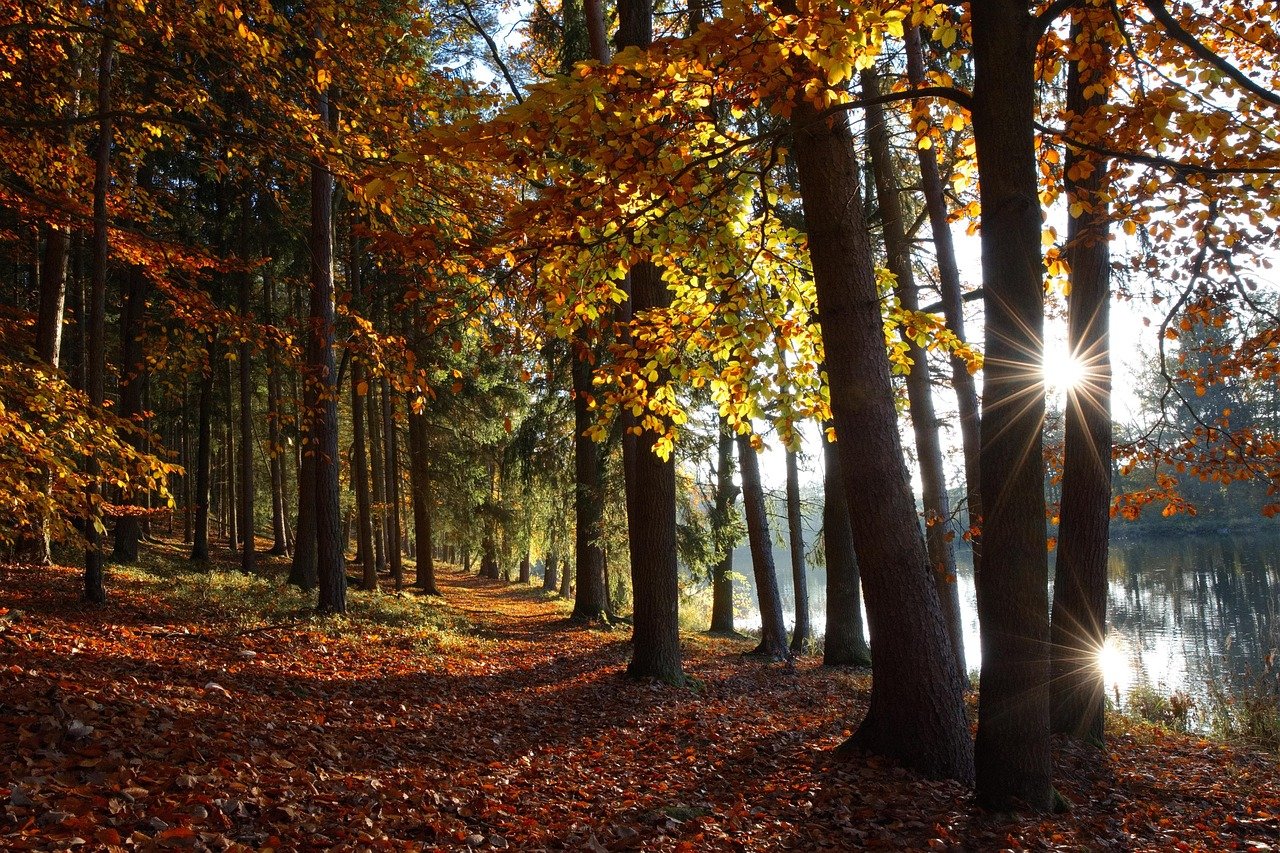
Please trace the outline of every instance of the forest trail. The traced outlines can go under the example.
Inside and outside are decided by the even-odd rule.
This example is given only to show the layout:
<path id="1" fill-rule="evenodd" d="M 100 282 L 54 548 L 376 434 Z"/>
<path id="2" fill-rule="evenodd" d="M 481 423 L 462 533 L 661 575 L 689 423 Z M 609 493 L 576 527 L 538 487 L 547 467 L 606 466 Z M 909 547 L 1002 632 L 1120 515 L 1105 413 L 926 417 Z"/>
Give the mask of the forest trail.
<path id="1" fill-rule="evenodd" d="M 352 591 L 355 619 L 319 623 L 298 608 L 262 625 L 237 622 L 228 603 L 203 592 L 210 578 L 184 567 L 160 578 L 118 572 L 107 609 L 75 604 L 79 574 L 74 568 L 0 567 L 0 849 L 239 849 L 804 850 L 899 849 L 1167 849 L 1182 841 L 1201 849 L 1249 849 L 1248 841 L 1280 842 L 1274 760 L 1160 732 L 1114 737 L 1108 764 L 1089 751 L 1060 753 L 1062 789 L 1080 807 L 1071 814 L 1044 819 L 982 815 L 959 784 L 919 780 L 879 760 L 833 763 L 830 753 L 857 720 L 866 697 L 866 674 L 825 671 L 809 658 L 792 670 L 741 657 L 750 644 L 685 635 L 689 689 L 626 680 L 629 629 L 589 630 L 568 623 L 564 604 L 542 594 L 442 568 L 438 628 L 380 623 L 360 616 L 370 597 Z M 278 580 L 258 580 L 245 593 L 280 595 Z M 373 601 L 418 607 L 417 595 Z"/>

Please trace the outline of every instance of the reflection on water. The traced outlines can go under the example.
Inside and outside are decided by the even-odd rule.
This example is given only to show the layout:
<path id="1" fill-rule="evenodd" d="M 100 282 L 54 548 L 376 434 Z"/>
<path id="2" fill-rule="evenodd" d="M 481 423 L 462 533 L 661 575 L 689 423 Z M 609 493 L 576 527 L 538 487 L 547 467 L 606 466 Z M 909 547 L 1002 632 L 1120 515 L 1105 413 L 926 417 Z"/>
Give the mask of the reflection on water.
<path id="1" fill-rule="evenodd" d="M 1123 697 L 1136 685 L 1147 685 L 1167 694 L 1180 689 L 1196 697 L 1203 697 L 1210 679 L 1230 688 L 1259 678 L 1267 658 L 1280 644 L 1280 535 L 1223 535 L 1112 542 L 1109 568 L 1108 643 L 1100 658 L 1109 695 Z M 958 552 L 960 592 L 968 668 L 980 667 L 980 651 L 972 566 L 968 550 Z M 815 632 L 823 633 L 826 590 L 822 571 L 809 572 Z M 793 612 L 790 573 L 778 573 L 790 626 Z M 753 605 L 738 623 L 745 627 L 759 626 L 759 617 Z M 744 551 L 735 558 L 737 570 L 749 574 L 749 557 Z M 785 549 L 774 552 L 779 566 L 788 566 Z"/>

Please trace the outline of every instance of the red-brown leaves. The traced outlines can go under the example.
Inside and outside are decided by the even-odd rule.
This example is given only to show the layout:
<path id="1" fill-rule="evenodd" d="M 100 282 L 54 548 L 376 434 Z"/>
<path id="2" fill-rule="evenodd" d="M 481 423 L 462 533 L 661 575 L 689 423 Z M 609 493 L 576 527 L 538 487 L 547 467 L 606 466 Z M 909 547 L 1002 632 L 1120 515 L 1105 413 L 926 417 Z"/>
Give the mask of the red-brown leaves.
<path id="1" fill-rule="evenodd" d="M 337 637 L 302 623 L 249 633 L 219 627 L 216 613 L 183 611 L 121 580 L 116 604 L 107 612 L 71 605 L 77 580 L 73 569 L 0 568 L 1 605 L 23 613 L 0 638 L 0 848 L 19 849 L 66 847 L 221 850 L 339 846 L 372 849 L 762 850 L 1249 849 L 1249 842 L 1280 843 L 1280 792 L 1271 761 L 1185 736 L 1146 732 L 1113 736 L 1105 761 L 1089 748 L 1060 748 L 1057 786 L 1076 805 L 1072 813 L 1047 819 L 984 815 L 956 783 L 923 781 L 878 759 L 832 762 L 831 752 L 861 715 L 867 686 L 863 675 L 824 671 L 808 660 L 792 671 L 742 658 L 743 643 L 686 637 L 686 659 L 700 686 L 691 691 L 623 680 L 628 634 L 571 628 L 554 605 L 498 583 L 441 572 L 447 601 L 477 626 L 465 640 L 426 654 L 406 635 L 382 628 Z"/>

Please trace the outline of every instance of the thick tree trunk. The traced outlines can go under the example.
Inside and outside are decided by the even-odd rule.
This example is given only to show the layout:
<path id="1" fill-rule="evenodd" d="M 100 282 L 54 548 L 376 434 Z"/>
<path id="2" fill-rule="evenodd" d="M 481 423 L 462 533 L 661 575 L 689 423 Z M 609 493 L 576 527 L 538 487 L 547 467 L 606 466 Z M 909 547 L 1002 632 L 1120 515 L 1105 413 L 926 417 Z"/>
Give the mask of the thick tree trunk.
<path id="1" fill-rule="evenodd" d="M 588 437 L 587 432 L 594 425 L 595 415 L 590 406 L 593 389 L 592 380 L 591 347 L 584 339 L 574 341 L 572 367 L 573 397 L 575 420 L 575 488 L 574 503 L 576 524 L 575 541 L 575 603 L 571 620 L 583 623 L 607 622 L 607 608 L 603 578 L 603 552 L 599 544 L 603 514 L 603 479 L 602 446 Z"/>
<path id="2" fill-rule="evenodd" d="M 415 586 L 423 592 L 432 595 L 440 595 L 436 580 L 433 550 L 432 506 L 431 491 L 430 448 L 426 412 L 415 412 L 410 404 L 409 415 L 410 468 L 416 552 Z"/>
<path id="3" fill-rule="evenodd" d="M 712 609 L 710 633 L 732 635 L 737 634 L 734 625 L 733 578 L 733 554 L 735 543 L 730 541 L 728 532 L 732 527 L 734 505 L 738 491 L 733 479 L 733 464 L 734 436 L 725 419 L 721 417 L 718 440 L 717 467 L 717 481 L 714 504 L 713 539 L 722 551 L 722 557 L 713 568 L 712 587 Z"/>
<path id="4" fill-rule="evenodd" d="M 556 591 L 559 580 L 559 554 L 554 545 L 547 553 L 544 566 L 543 591 Z"/>
<path id="5" fill-rule="evenodd" d="M 1110 267 L 1107 200 L 1105 194 L 1107 163 L 1101 158 L 1069 147 L 1065 167 L 1068 203 L 1086 205 L 1084 210 L 1069 219 L 1066 255 L 1072 276 L 1069 298 L 1069 351 L 1086 366 L 1085 380 L 1068 390 L 1062 492 L 1052 615 L 1051 722 L 1053 731 L 1101 744 L 1103 739 L 1104 683 L 1097 657 L 1105 639 L 1112 433 L 1110 402 L 1112 384 L 1109 331 Z M 1075 23 L 1071 37 L 1084 56 L 1068 68 L 1067 110 L 1079 119 L 1105 103 L 1109 60 L 1105 38 L 1095 38 L 1097 23 Z M 1103 87 L 1084 97 L 1085 88 L 1098 85 Z"/>
<path id="6" fill-rule="evenodd" d="M 824 493 L 823 523 L 827 585 L 826 630 L 823 646 L 823 666 L 867 666 L 872 662 L 862 621 L 861 583 L 838 449 L 823 437 Z"/>
<path id="7" fill-rule="evenodd" d="M 969 780 L 972 776 L 972 748 L 964 712 L 961 683 L 919 527 L 900 440 L 869 235 L 860 204 L 859 176 L 851 135 L 843 114 L 823 119 L 809 103 L 797 103 L 792 120 L 799 180 L 825 347 L 832 409 L 845 488 L 866 598 L 872 645 L 873 688 L 867 715 L 842 750 L 865 750 L 890 757 L 925 775 Z"/>
<path id="8" fill-rule="evenodd" d="M 966 341 L 962 287 L 949 220 L 949 214 L 944 184 L 941 178 L 935 148 L 917 147 L 923 193 L 933 236 L 944 316 L 948 327 L 962 341 Z M 970 528 L 980 524 L 982 516 L 980 484 L 980 445 L 979 400 L 975 380 L 964 359 L 954 355 L 950 358 L 952 370 L 952 384 L 956 394 L 966 479 L 966 507 Z M 918 28 L 910 28 L 906 34 L 906 43 L 908 78 L 913 86 L 925 85 L 923 59 Z M 981 570 L 981 549 L 979 540 L 975 538 L 971 540 L 972 559 L 975 575 Z"/>
<path id="9" fill-rule="evenodd" d="M 938 421 L 935 413 L 927 350 L 908 337 L 906 353 L 913 363 L 906 379 L 909 406 L 921 479 L 927 550 L 960 678 L 967 683 L 955 555 L 948 526 L 951 517 Z M 919 297 L 914 275 L 911 253 L 883 108 L 876 104 L 866 109 L 869 150 L 880 209 L 888 266 L 896 279 L 895 292 L 902 307 L 910 311 L 919 311 Z M 881 94 L 879 79 L 874 70 L 862 72 L 863 95 L 870 100 Z"/>
<path id="10" fill-rule="evenodd" d="M 400 478 L 398 435 L 395 419 L 395 395 L 391 394 L 389 379 L 384 375 L 381 379 L 381 399 L 384 434 L 386 438 L 385 452 L 386 472 L 386 493 L 388 505 L 389 535 L 388 540 L 389 560 L 395 591 L 401 591 L 404 585 L 402 540 Z"/>
<path id="11" fill-rule="evenodd" d="M 798 453 L 789 448 L 786 453 L 786 488 L 789 542 L 789 550 L 793 581 L 795 608 L 795 621 L 789 650 L 795 655 L 802 655 L 812 639 L 807 581 L 804 563 L 805 549 L 802 522 L 803 515 L 800 497 L 798 470 Z"/>
<path id="12" fill-rule="evenodd" d="M 524 586 L 529 586 L 531 579 L 531 554 L 527 548 L 520 561 L 519 570 L 519 583 Z"/>
<path id="13" fill-rule="evenodd" d="M 672 684 L 684 683 L 679 635 L 679 599 L 676 530 L 676 489 L 674 456 L 660 459 L 653 449 L 661 434 L 647 429 L 632 442 L 623 442 L 624 453 L 631 451 L 635 457 L 630 462 L 635 488 L 628 490 L 628 529 L 634 609 L 632 658 L 627 671 L 631 677 L 653 677 Z M 632 303 L 636 314 L 653 309 L 662 309 L 670 306 L 670 294 L 656 266 L 647 261 L 634 265 L 630 272 Z M 663 382 L 661 378 L 649 386 L 655 392 Z M 667 420 L 659 418 L 665 429 Z"/>
<path id="14" fill-rule="evenodd" d="M 748 533 L 758 605 L 761 616 L 761 641 L 750 654 L 781 660 L 789 659 L 785 625 L 772 552 L 772 539 L 770 534 L 757 455 L 748 435 L 738 435 L 737 442 L 744 508 Z"/>
<path id="15" fill-rule="evenodd" d="M 360 361 L 354 358 L 351 363 L 351 387 L 353 436 L 352 473 L 357 515 L 357 550 L 362 557 L 362 589 L 369 591 L 376 590 L 378 584 L 375 564 L 373 558 L 373 534 L 370 509 L 369 475 L 367 453 L 365 400 L 368 388 Z"/>
<path id="16" fill-rule="evenodd" d="M 1020 805 L 1047 810 L 1052 804 L 1048 692 L 1049 658 L 1046 527 L 1042 446 L 1044 395 L 1041 378 L 1043 321 L 1041 223 L 1034 129 L 1035 55 L 1039 32 L 1025 0 L 986 0 L 972 3 L 975 73 L 973 116 L 980 185 L 983 283 L 986 325 L 981 467 L 984 518 L 981 535 L 984 561 L 975 583 L 982 636 L 981 685 L 976 753 L 978 802 L 990 808 L 1007 809 Z"/>
<path id="17" fill-rule="evenodd" d="M 96 145 L 93 199 L 93 230 L 90 290 L 87 307 L 86 389 L 91 407 L 102 408 L 105 398 L 105 311 L 107 271 L 109 252 L 107 197 L 109 191 L 113 126 L 112 117 L 112 77 L 115 43 L 111 35 L 103 35 L 99 54 L 97 84 L 97 109 L 100 116 L 99 137 Z M 97 481 L 101 471 L 98 459 L 90 454 L 86 467 L 90 484 L 87 491 L 88 509 L 83 597 L 86 602 L 103 605 L 107 599 L 104 580 L 104 559 L 100 513 L 102 497 L 100 485 Z M 105 12 L 110 16 L 111 8 L 108 3 Z"/>
<path id="18" fill-rule="evenodd" d="M 143 403 L 143 391 L 146 367 L 142 343 L 147 283 L 143 269 L 131 265 L 125 277 L 125 289 L 120 319 L 120 368 L 119 415 L 131 421 L 136 428 L 142 429 Z M 116 563 L 131 565 L 137 563 L 142 533 L 140 519 L 132 514 L 117 518 L 114 531 L 114 545 L 111 560 Z M 145 442 L 141 436 L 134 435 L 129 438 L 129 443 L 140 450 Z M 136 496 L 120 501 L 131 506 L 137 506 Z"/>

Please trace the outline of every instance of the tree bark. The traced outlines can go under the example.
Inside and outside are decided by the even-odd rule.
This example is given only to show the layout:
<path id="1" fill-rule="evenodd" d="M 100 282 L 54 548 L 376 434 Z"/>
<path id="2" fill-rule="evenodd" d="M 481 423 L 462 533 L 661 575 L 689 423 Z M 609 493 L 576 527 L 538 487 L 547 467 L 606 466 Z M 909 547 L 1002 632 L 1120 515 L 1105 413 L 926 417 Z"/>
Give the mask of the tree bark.
<path id="1" fill-rule="evenodd" d="M 544 566 L 543 590 L 551 592 L 556 591 L 559 581 L 559 554 L 554 546 L 547 553 Z"/>
<path id="2" fill-rule="evenodd" d="M 411 404 L 408 409 L 410 466 L 416 548 L 415 586 L 425 593 L 432 595 L 440 595 L 436 580 L 433 552 L 433 541 L 430 452 L 426 412 L 414 412 Z"/>
<path id="3" fill-rule="evenodd" d="M 721 558 L 712 569 L 712 609 L 710 633 L 716 634 L 735 635 L 733 591 L 733 554 L 735 543 L 730 541 L 728 532 L 732 527 L 735 501 L 738 491 L 733 479 L 733 463 L 734 437 L 725 418 L 720 418 L 717 454 L 717 482 L 714 503 L 714 513 L 712 533 L 713 539 L 722 552 Z"/>
<path id="4" fill-rule="evenodd" d="M 807 581 L 804 563 L 805 547 L 803 532 L 803 515 L 800 497 L 798 473 L 798 453 L 788 447 L 786 454 L 786 489 L 789 543 L 789 551 L 793 581 L 795 608 L 795 619 L 790 646 L 793 655 L 802 655 L 812 639 Z"/>
<path id="5" fill-rule="evenodd" d="M 945 189 L 940 173 L 935 149 L 916 146 L 924 198 L 933 236 L 944 316 L 948 327 L 961 341 L 966 341 L 962 287 L 950 225 Z M 951 359 L 952 383 L 957 399 L 966 481 L 966 508 L 970 529 L 981 523 L 980 456 L 981 450 L 979 400 L 975 380 L 963 358 L 953 355 Z M 923 58 L 918 28 L 909 28 L 906 35 L 908 81 L 914 86 L 925 85 Z M 979 540 L 971 536 L 970 543 L 975 575 L 981 570 L 981 549 Z"/>
<path id="6" fill-rule="evenodd" d="M 267 419 L 269 454 L 269 465 L 272 495 L 272 521 L 273 543 L 268 553 L 272 555 L 284 555 L 288 553 L 288 519 L 285 498 L 285 467 L 280 455 L 284 452 L 282 433 L 280 425 L 281 418 L 279 365 L 268 363 L 267 368 L 267 400 L 268 408 Z M 270 327 L 274 322 L 273 312 L 275 296 L 274 277 L 268 267 L 263 267 L 264 296 L 264 323 Z"/>
<path id="7" fill-rule="evenodd" d="M 1063 481 L 1051 627 L 1051 724 L 1053 731 L 1099 744 L 1103 743 L 1105 691 L 1098 655 L 1105 640 L 1109 522 L 1110 518 L 1112 424 L 1110 404 L 1112 382 L 1109 331 L 1110 271 L 1108 207 L 1105 194 L 1107 163 L 1103 158 L 1069 147 L 1065 163 L 1067 202 L 1087 207 L 1068 221 L 1066 256 L 1071 274 L 1068 335 L 1070 352 L 1086 366 L 1085 380 L 1070 389 L 1066 415 Z M 1110 59 L 1105 38 L 1096 38 L 1097 22 L 1075 21 L 1070 34 L 1084 56 L 1068 67 L 1067 110 L 1079 121 L 1106 102 Z M 1103 86 L 1085 97 L 1086 86 Z"/>
<path id="8" fill-rule="evenodd" d="M 962 699 L 962 687 L 919 527 L 900 440 L 869 235 L 860 203 L 859 173 L 845 116 L 822 118 L 808 101 L 800 101 L 793 112 L 794 148 L 825 347 L 833 418 L 839 440 L 837 444 L 868 611 L 872 646 L 873 685 L 868 714 L 841 751 L 864 750 L 891 757 L 926 776 L 972 779 L 972 750 Z"/>
<path id="9" fill-rule="evenodd" d="M 93 228 L 90 293 L 87 302 L 86 389 L 90 405 L 100 410 L 105 401 L 105 310 L 107 270 L 109 259 L 109 242 L 107 200 L 111 175 L 111 154 L 113 134 L 112 109 L 112 83 L 115 42 L 107 29 L 102 37 L 97 70 L 97 112 L 101 116 L 96 146 L 93 197 Z M 107 598 L 104 580 L 104 555 L 101 543 L 101 487 L 97 481 L 102 468 L 96 457 L 90 454 L 86 466 L 90 484 L 87 490 L 88 516 L 85 532 L 86 541 L 83 599 L 92 604 L 105 604 Z M 112 15 L 112 6 L 108 2 L 103 13 L 109 19 Z"/>
<path id="10" fill-rule="evenodd" d="M 353 439 L 352 468 L 353 486 L 356 498 L 358 551 L 362 556 L 362 589 L 369 591 L 376 590 L 378 582 L 373 555 L 373 535 L 370 508 L 369 476 L 367 450 L 365 401 L 368 388 L 364 378 L 363 368 L 358 358 L 351 361 L 351 384 Z"/>
<path id="11" fill-rule="evenodd" d="M 761 641 L 750 654 L 777 660 L 791 659 L 787 645 L 786 630 L 772 552 L 772 546 L 757 455 L 748 435 L 740 435 L 736 438 L 741 474 L 743 501 L 749 540 L 758 605 L 761 616 Z"/>
<path id="12" fill-rule="evenodd" d="M 381 410 L 377 403 L 377 386 L 371 383 L 369 397 L 367 402 L 369 425 L 368 431 L 372 479 L 373 501 L 371 518 L 373 531 L 374 561 L 376 572 L 381 573 L 386 570 L 387 562 L 386 508 L 387 504 L 383 447 Z"/>
<path id="13" fill-rule="evenodd" d="M 679 599 L 676 530 L 676 492 L 674 456 L 660 459 L 653 449 L 661 433 L 646 428 L 633 442 L 623 442 L 624 454 L 630 451 L 634 456 L 630 464 L 635 487 L 628 490 L 628 529 L 634 609 L 632 658 L 627 670 L 630 677 L 652 677 L 671 684 L 682 684 L 684 680 L 679 635 Z M 670 294 L 656 266 L 648 261 L 633 265 L 630 272 L 632 305 L 635 313 L 670 307 Z M 661 377 L 650 386 L 655 392 L 665 380 Z M 620 34 L 620 45 L 627 45 L 624 29 Z M 667 426 L 666 418 L 659 418 L 662 428 Z"/>
<path id="14" fill-rule="evenodd" d="M 333 350 L 334 336 L 334 291 L 332 199 L 334 186 L 333 177 L 323 162 L 316 160 L 311 165 L 310 221 L 311 287 L 309 334 L 309 384 L 314 405 L 309 409 L 314 467 L 314 500 L 316 567 L 319 591 L 317 611 L 322 614 L 340 614 L 346 611 L 346 579 L 341 535 L 336 373 Z M 329 124 L 328 92 L 322 89 L 317 96 L 317 109 L 322 127 Z"/>
<path id="15" fill-rule="evenodd" d="M 212 418 L 214 375 L 216 355 L 214 342 L 210 340 L 206 345 L 205 366 L 200 382 L 198 400 L 195 493 L 195 514 L 192 547 L 190 558 L 195 561 L 207 561 L 209 557 L 209 526 L 211 491 L 212 439 Z"/>
<path id="16" fill-rule="evenodd" d="M 126 275 L 120 322 L 120 370 L 119 415 L 128 420 L 138 429 L 142 429 L 143 403 L 143 389 L 146 377 L 145 357 L 142 345 L 147 284 L 144 272 L 139 266 L 130 266 Z M 111 560 L 116 563 L 131 565 L 137 563 L 142 533 L 140 519 L 133 515 L 125 515 L 116 519 L 114 534 L 114 544 Z M 141 435 L 131 435 L 128 442 L 137 449 L 142 449 L 144 441 Z M 121 500 L 131 506 L 137 506 L 136 497 Z"/>
<path id="17" fill-rule="evenodd" d="M 979 171 L 986 352 L 980 464 L 984 515 L 982 530 L 983 566 L 976 579 L 978 609 L 982 632 L 982 669 L 976 756 L 978 802 L 993 809 L 1010 809 L 1021 804 L 1046 811 L 1052 804 L 1047 681 L 1049 666 L 1046 529 L 1042 443 L 1044 396 L 1041 378 L 1043 322 L 1041 225 L 1034 129 L 1035 57 L 1039 32 L 1025 0 L 986 0 L 971 3 L 975 81 L 972 113 Z"/>
<path id="18" fill-rule="evenodd" d="M 223 440 L 225 464 L 225 500 L 223 505 L 228 525 L 228 549 L 233 555 L 237 553 L 240 541 L 239 530 L 239 504 L 238 500 L 236 464 L 238 457 L 235 439 L 235 397 L 233 393 L 232 368 L 229 361 L 224 363 L 224 397 L 226 405 L 225 416 L 223 423 Z"/>
<path id="19" fill-rule="evenodd" d="M 256 544 L 254 534 L 255 487 L 253 457 L 253 428 L 251 343 L 243 336 L 238 346 L 239 412 L 239 453 L 241 493 L 238 507 L 240 516 L 239 527 L 242 542 L 241 553 L 241 572 L 253 575 L 256 571 Z M 239 250 L 239 259 L 247 268 L 238 273 L 238 309 L 242 322 L 249 324 L 253 318 L 251 309 L 253 274 L 247 267 L 250 260 L 249 247 L 250 221 L 253 212 L 251 188 L 247 186 L 242 189 Z"/>
<path id="20" fill-rule="evenodd" d="M 575 489 L 574 504 L 576 524 L 575 539 L 575 602 L 571 620 L 582 623 L 608 622 L 603 577 L 603 552 L 599 544 L 603 514 L 603 471 L 601 446 L 586 434 L 595 423 L 595 415 L 590 407 L 592 396 L 591 344 L 580 338 L 575 341 L 572 366 L 573 396 L 575 423 Z"/>
<path id="21" fill-rule="evenodd" d="M 867 666 L 872 662 L 863 626 L 861 596 L 861 580 L 855 552 L 848 505 L 838 451 L 835 444 L 823 438 L 824 473 L 824 494 L 823 523 L 827 586 L 826 631 L 823 646 L 823 666 Z"/>
<path id="22" fill-rule="evenodd" d="M 906 379 L 909 407 L 921 479 L 927 551 L 960 679 L 967 684 L 960 605 L 954 550 L 948 529 L 951 513 L 948 499 L 938 420 L 935 413 L 927 350 L 908 337 L 906 354 L 913 362 Z M 901 306 L 908 311 L 919 311 L 919 300 L 906 227 L 883 107 L 875 103 L 866 110 L 869 152 L 879 203 L 889 270 L 896 279 L 895 292 Z M 863 96 L 869 100 L 881 95 L 879 79 L 874 69 L 862 72 Z"/>
<path id="23" fill-rule="evenodd" d="M 388 506 L 389 533 L 388 550 L 390 566 L 395 590 L 402 591 L 404 583 L 402 540 L 400 478 L 398 435 L 395 419 L 395 397 L 391 392 L 389 379 L 384 375 L 381 379 L 381 400 L 385 439 L 386 491 Z"/>

